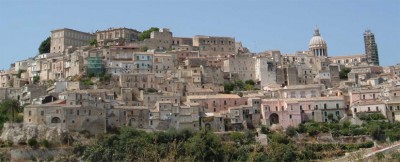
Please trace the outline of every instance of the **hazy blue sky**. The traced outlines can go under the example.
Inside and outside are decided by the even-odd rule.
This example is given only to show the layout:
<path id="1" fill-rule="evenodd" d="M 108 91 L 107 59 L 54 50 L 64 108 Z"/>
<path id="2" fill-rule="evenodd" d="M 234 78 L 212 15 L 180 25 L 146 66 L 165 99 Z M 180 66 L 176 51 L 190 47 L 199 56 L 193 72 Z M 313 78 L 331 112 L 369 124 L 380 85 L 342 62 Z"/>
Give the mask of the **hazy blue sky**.
<path id="1" fill-rule="evenodd" d="M 83 2 L 76 0 L 61 1 L 55 0 L 0 0 L 0 69 L 9 68 L 10 63 L 37 55 L 40 42 L 50 35 L 51 30 L 65 27 L 87 32 L 93 32 L 111 27 L 124 27 L 133 28 L 141 31 L 153 26 L 170 28 L 174 35 L 189 37 L 196 35 L 231 36 L 240 41 L 252 51 L 257 52 L 268 50 L 279 50 L 283 53 L 292 53 L 303 50 L 307 50 L 309 41 L 313 34 L 314 27 L 319 26 L 321 35 L 328 43 L 328 54 L 332 56 L 358 54 L 364 53 L 363 32 L 369 28 L 375 35 L 380 55 L 381 65 L 393 65 L 400 62 L 400 0 L 279 0 L 275 1 L 263 0 L 200 0 L 196 1 L 182 0 L 141 0 L 137 1 L 119 0 L 88 0 Z"/>

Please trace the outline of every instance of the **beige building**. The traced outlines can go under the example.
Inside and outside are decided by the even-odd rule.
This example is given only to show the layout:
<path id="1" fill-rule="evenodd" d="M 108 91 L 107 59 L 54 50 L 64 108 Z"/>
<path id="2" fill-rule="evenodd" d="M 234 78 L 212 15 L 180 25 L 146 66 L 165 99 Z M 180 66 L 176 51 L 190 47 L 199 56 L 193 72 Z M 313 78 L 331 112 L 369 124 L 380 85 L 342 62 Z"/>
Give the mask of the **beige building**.
<path id="1" fill-rule="evenodd" d="M 201 56 L 220 56 L 222 57 L 235 54 L 235 38 L 229 37 L 222 37 L 206 36 L 202 36 L 198 35 L 193 37 L 193 46 L 198 48 Z"/>
<path id="2" fill-rule="evenodd" d="M 171 47 L 173 40 L 173 35 L 171 31 L 169 29 L 163 28 L 164 29 L 159 29 L 159 31 L 155 31 L 151 32 L 150 38 L 144 40 L 142 45 L 140 46 L 144 46 L 148 48 L 148 49 L 163 50 L 167 50 L 171 49 Z"/>
<path id="3" fill-rule="evenodd" d="M 120 45 L 118 46 L 124 45 L 128 43 L 134 42 L 138 40 L 138 35 L 139 37 L 140 32 L 134 29 L 124 28 L 108 28 L 110 29 L 100 31 L 96 31 L 96 39 L 98 43 L 98 45 L 102 46 L 113 45 Z"/>
<path id="4" fill-rule="evenodd" d="M 255 80 L 256 78 L 256 71 L 255 67 L 256 63 L 256 59 L 252 57 L 250 56 L 252 55 L 246 56 L 242 56 L 236 55 L 238 56 L 232 57 L 224 61 L 224 66 L 223 71 L 228 73 L 232 76 L 236 75 L 237 77 L 238 78 L 231 77 L 231 79 L 238 79 L 243 81 L 250 80 Z"/>
<path id="5" fill-rule="evenodd" d="M 51 31 L 51 44 L 50 53 L 64 53 L 65 50 L 71 46 L 74 47 L 78 47 L 88 45 L 91 40 L 95 39 L 95 36 L 92 34 L 75 30 L 66 28 L 62 28 L 64 29 L 58 29 Z"/>

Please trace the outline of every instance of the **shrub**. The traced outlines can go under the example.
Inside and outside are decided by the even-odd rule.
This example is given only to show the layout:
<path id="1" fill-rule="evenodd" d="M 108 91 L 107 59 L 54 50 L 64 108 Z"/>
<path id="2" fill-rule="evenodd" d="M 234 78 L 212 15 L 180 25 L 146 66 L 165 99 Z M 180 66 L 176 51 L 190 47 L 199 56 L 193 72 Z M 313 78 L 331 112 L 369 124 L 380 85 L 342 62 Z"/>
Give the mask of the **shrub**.
<path id="1" fill-rule="evenodd" d="M 33 148 L 34 147 L 36 147 L 38 143 L 36 139 L 34 138 L 32 138 L 28 140 L 28 145 Z"/>
<path id="2" fill-rule="evenodd" d="M 296 135 L 297 134 L 296 129 L 292 126 L 288 126 L 290 127 L 287 127 L 286 131 L 286 135 L 290 137 L 292 137 Z"/>
<path id="3" fill-rule="evenodd" d="M 14 143 L 12 142 L 14 141 L 8 140 L 5 142 L 5 146 L 8 147 L 14 146 L 13 145 Z"/>
<path id="4" fill-rule="evenodd" d="M 264 134 L 270 134 L 270 129 L 265 126 L 266 125 L 262 125 L 261 128 L 261 133 Z"/>
<path id="5" fill-rule="evenodd" d="M 288 144 L 290 141 L 287 137 L 286 135 L 279 133 L 273 133 L 270 137 L 272 142 L 274 142 L 284 144 Z"/>
<path id="6" fill-rule="evenodd" d="M 45 139 L 41 141 L 41 145 L 46 148 L 49 148 L 50 146 L 50 144 L 48 140 Z"/>

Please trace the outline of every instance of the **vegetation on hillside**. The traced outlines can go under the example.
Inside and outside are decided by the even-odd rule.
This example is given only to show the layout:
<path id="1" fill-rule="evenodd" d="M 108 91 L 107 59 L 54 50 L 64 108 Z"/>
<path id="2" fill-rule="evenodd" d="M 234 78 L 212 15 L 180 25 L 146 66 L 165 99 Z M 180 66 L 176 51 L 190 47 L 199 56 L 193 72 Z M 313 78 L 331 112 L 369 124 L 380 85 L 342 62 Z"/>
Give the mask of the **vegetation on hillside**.
<path id="1" fill-rule="evenodd" d="M 146 39 L 150 38 L 151 32 L 156 31 L 157 31 L 160 29 L 156 27 L 151 27 L 150 29 L 146 30 L 141 33 L 140 34 L 138 38 L 140 42 L 141 41 L 142 41 Z"/>
<path id="2" fill-rule="evenodd" d="M 0 103 L 0 129 L 2 128 L 5 122 L 22 122 L 23 120 L 23 116 L 18 114 L 23 112 L 23 107 L 20 106 L 18 101 L 16 100 L 5 100 Z"/>
<path id="3" fill-rule="evenodd" d="M 225 82 L 224 85 L 224 93 L 231 93 L 231 91 L 244 91 L 242 90 L 248 91 L 253 90 L 257 90 L 254 86 L 255 84 L 253 80 L 248 80 L 243 83 L 243 81 L 242 80 L 238 80 L 234 82 Z"/>
<path id="4" fill-rule="evenodd" d="M 50 52 L 51 38 L 49 37 L 47 38 L 43 41 L 41 43 L 38 49 L 39 50 L 39 54 L 48 53 Z"/>
<path id="5" fill-rule="evenodd" d="M 348 73 L 351 72 L 351 68 L 347 68 L 345 67 L 344 69 L 343 67 L 339 73 L 340 80 L 341 79 L 348 79 Z"/>

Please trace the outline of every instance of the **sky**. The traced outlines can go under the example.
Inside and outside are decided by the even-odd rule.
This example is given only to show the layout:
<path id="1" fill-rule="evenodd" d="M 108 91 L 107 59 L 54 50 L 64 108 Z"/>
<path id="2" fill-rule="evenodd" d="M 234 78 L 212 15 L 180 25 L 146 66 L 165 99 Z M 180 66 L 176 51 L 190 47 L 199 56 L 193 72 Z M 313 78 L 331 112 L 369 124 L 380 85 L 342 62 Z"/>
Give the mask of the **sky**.
<path id="1" fill-rule="evenodd" d="M 38 48 L 41 42 L 49 36 L 51 30 L 62 28 L 69 28 L 86 32 L 93 32 L 113 27 L 124 27 L 136 29 L 142 31 L 152 27 L 169 28 L 176 37 L 191 37 L 195 35 L 225 36 L 234 37 L 253 52 L 260 52 L 270 50 L 279 50 L 285 54 L 292 54 L 298 51 L 308 50 L 309 41 L 312 37 L 316 26 L 320 29 L 321 35 L 328 44 L 328 56 L 338 56 L 360 54 L 365 53 L 363 38 L 363 34 L 368 28 L 374 33 L 379 52 L 380 63 L 383 67 L 400 63 L 400 0 L 275 0 L 192 0 L 62 0 L 0 0 L 0 50 L 0 69 L 8 69 L 13 62 L 35 56 L 38 52 Z"/>

